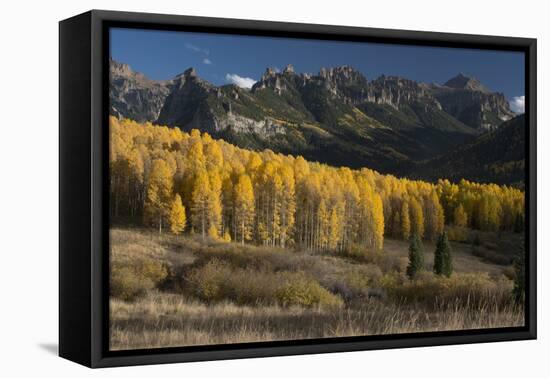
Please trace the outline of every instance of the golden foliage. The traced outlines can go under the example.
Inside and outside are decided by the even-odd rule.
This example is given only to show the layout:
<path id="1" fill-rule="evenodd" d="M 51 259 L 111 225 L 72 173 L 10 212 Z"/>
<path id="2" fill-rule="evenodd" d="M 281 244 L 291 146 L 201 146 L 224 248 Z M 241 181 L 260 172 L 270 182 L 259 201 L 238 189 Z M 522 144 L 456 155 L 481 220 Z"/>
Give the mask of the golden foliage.
<path id="1" fill-rule="evenodd" d="M 258 152 L 245 150 L 196 130 L 186 133 L 179 129 L 138 123 L 128 120 L 119 120 L 112 117 L 110 121 L 111 216 L 126 217 L 138 221 L 144 215 L 149 224 L 156 225 L 160 231 L 168 220 L 175 195 L 179 195 L 184 209 L 189 209 L 190 231 L 214 238 L 282 247 L 297 246 L 315 250 L 346 251 L 356 244 L 379 251 L 386 235 L 406 239 L 413 233 L 433 239 L 443 231 L 445 223 L 487 231 L 516 230 L 519 219 L 524 217 L 524 192 L 511 187 L 476 183 L 463 180 L 456 184 L 443 179 L 435 183 L 396 178 L 368 169 L 337 168 L 288 155 L 277 154 L 269 150 Z"/>
<path id="2" fill-rule="evenodd" d="M 185 208 L 182 203 L 180 195 L 176 194 L 172 203 L 169 215 L 169 220 L 170 228 L 171 232 L 175 234 L 179 234 L 184 231 L 186 224 L 186 217 Z"/>

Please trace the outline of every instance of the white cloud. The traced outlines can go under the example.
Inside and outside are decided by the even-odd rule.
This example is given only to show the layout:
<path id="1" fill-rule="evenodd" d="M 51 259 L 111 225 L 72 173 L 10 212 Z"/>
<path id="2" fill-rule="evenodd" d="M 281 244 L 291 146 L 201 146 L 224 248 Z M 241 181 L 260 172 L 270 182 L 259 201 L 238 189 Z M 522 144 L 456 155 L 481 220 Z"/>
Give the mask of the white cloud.
<path id="1" fill-rule="evenodd" d="M 514 97 L 509 101 L 510 103 L 510 107 L 512 111 L 518 114 L 521 114 L 525 112 L 525 96 L 516 96 L 518 97 Z"/>
<path id="2" fill-rule="evenodd" d="M 200 48 L 200 47 L 186 42 L 185 47 L 193 51 L 197 52 L 207 55 L 211 54 L 209 53 L 211 52 L 207 49 Z"/>
<path id="3" fill-rule="evenodd" d="M 207 65 L 211 65 L 212 63 L 212 61 L 210 59 L 206 58 L 204 58 L 203 61 L 203 63 Z"/>
<path id="4" fill-rule="evenodd" d="M 230 73 L 226 74 L 225 79 L 229 82 L 238 86 L 238 87 L 245 88 L 249 88 L 249 89 L 257 82 L 254 79 L 246 77 L 242 77 L 236 74 L 228 74 Z"/>

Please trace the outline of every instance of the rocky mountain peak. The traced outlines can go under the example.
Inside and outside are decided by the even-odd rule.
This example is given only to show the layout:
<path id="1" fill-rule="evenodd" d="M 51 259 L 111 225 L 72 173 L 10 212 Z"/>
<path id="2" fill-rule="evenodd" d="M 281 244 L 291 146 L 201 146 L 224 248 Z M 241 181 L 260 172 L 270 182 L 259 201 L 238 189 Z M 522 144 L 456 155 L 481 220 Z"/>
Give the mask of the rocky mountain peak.
<path id="1" fill-rule="evenodd" d="M 287 64 L 283 71 L 283 74 L 293 74 L 295 73 L 294 68 L 292 64 Z"/>
<path id="2" fill-rule="evenodd" d="M 319 74 L 320 77 L 328 81 L 331 81 L 339 84 L 356 82 L 367 83 L 367 79 L 358 71 L 352 67 L 348 65 L 339 66 L 330 68 L 321 68 Z"/>
<path id="3" fill-rule="evenodd" d="M 111 74 L 110 94 L 111 108 L 110 113 L 119 117 L 128 117 L 140 122 L 155 120 L 170 90 L 171 81 L 154 81 L 149 79 L 141 73 L 135 71 L 127 64 L 120 63 L 111 58 L 110 61 L 110 76 Z"/>
<path id="4" fill-rule="evenodd" d="M 261 81 L 265 81 L 277 75 L 277 72 L 275 68 L 268 67 L 265 72 L 262 76 L 260 80 Z"/>
<path id="5" fill-rule="evenodd" d="M 340 66 L 331 68 L 321 68 L 317 79 L 320 79 L 326 89 L 334 96 L 340 97 L 347 103 L 358 103 L 364 101 L 366 98 L 366 93 L 368 90 L 368 81 L 364 75 L 352 67 L 347 65 Z"/>
<path id="6" fill-rule="evenodd" d="M 489 93 L 491 92 L 476 79 L 476 78 L 468 76 L 460 72 L 459 74 L 452 78 L 447 81 L 444 86 L 456 89 L 463 89 L 482 92 L 485 93 Z"/>
<path id="7" fill-rule="evenodd" d="M 143 85 L 149 86 L 153 84 L 146 76 L 139 72 L 134 71 L 128 64 L 120 63 L 110 57 L 110 74 L 113 79 L 119 78 L 126 79 L 138 82 Z"/>
<path id="8" fill-rule="evenodd" d="M 195 77 L 197 76 L 197 72 L 196 72 L 195 68 L 191 67 L 189 68 L 183 72 L 183 75 L 187 77 Z"/>
<path id="9" fill-rule="evenodd" d="M 492 92 L 488 89 L 475 78 L 461 73 L 447 81 L 443 86 L 435 85 L 430 86 L 433 94 L 442 105 L 444 110 L 462 122 L 472 127 L 481 131 L 496 129 L 502 122 L 510 120 L 514 115 L 510 109 L 508 101 L 502 93 Z"/>
<path id="10" fill-rule="evenodd" d="M 197 78 L 198 76 L 197 72 L 196 72 L 195 68 L 191 67 L 190 67 L 186 69 L 186 70 L 179 74 L 175 76 L 174 80 L 183 79 Z"/>
<path id="11" fill-rule="evenodd" d="M 134 72 L 130 67 L 128 64 L 120 63 L 115 60 L 111 58 L 110 59 L 110 70 L 111 74 L 114 74 L 118 76 L 131 76 L 135 73 Z"/>
<path id="12" fill-rule="evenodd" d="M 196 70 L 192 66 L 180 74 L 175 77 L 171 82 L 174 89 L 179 89 L 190 86 L 200 88 L 208 91 L 214 89 L 214 86 L 209 82 L 203 79 L 198 75 Z"/>
<path id="13" fill-rule="evenodd" d="M 293 81 L 293 78 L 288 75 L 294 75 L 294 69 L 292 65 L 288 64 L 282 72 L 278 72 L 275 68 L 268 67 L 265 72 L 257 83 L 256 82 L 252 88 L 252 91 L 260 90 L 266 88 L 270 88 L 274 90 L 279 95 L 287 89 L 287 85 L 289 81 Z"/>

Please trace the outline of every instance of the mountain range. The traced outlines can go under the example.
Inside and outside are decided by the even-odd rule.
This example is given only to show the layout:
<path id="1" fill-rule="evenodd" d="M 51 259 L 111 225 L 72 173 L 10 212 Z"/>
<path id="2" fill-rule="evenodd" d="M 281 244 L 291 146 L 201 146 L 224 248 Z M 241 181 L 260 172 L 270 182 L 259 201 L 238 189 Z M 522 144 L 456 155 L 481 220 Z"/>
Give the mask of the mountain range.
<path id="1" fill-rule="evenodd" d="M 318 74 L 297 73 L 290 64 L 281 72 L 268 68 L 259 80 L 249 89 L 230 84 L 217 86 L 201 78 L 192 67 L 170 80 L 154 81 L 131 69 L 129 65 L 110 60 L 110 114 L 143 122 L 150 122 L 188 130 L 196 128 L 241 147 L 258 150 L 268 148 L 274 151 L 296 155 L 337 166 L 342 165 L 356 168 L 365 166 L 383 172 L 423 178 L 467 178 L 482 181 L 495 180 L 504 183 L 519 182 L 517 175 L 510 176 L 510 171 L 500 177 L 497 165 L 490 170 L 468 169 L 468 160 L 462 160 L 462 169 L 447 171 L 450 158 L 457 160 L 464 149 L 473 148 L 480 159 L 484 157 L 483 148 L 491 148 L 491 139 L 500 140 L 501 129 L 507 130 L 509 124 L 518 125 L 523 122 L 523 117 L 515 117 L 504 94 L 492 92 L 474 78 L 459 74 L 442 85 L 423 83 L 396 76 L 382 76 L 370 81 L 360 72 L 349 66 L 322 68 Z M 492 154 L 492 164 L 505 165 L 513 161 L 517 166 L 523 155 L 521 139 Z M 524 132 L 510 132 L 510 138 L 524 138 Z M 518 153 L 510 155 L 505 150 L 513 145 L 518 148 Z"/>

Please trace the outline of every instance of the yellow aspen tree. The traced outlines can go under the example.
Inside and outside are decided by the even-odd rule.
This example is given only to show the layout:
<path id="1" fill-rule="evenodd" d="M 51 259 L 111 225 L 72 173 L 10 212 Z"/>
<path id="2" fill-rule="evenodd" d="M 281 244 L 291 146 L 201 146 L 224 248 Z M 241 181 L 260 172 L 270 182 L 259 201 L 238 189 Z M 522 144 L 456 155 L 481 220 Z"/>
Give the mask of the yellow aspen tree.
<path id="1" fill-rule="evenodd" d="M 191 196 L 191 217 L 193 228 L 201 234 L 204 241 L 208 228 L 209 204 L 211 188 L 207 172 L 205 170 L 201 170 L 196 175 Z"/>
<path id="2" fill-rule="evenodd" d="M 337 250 L 340 246 L 342 235 L 343 222 L 342 217 L 344 210 L 344 206 L 342 202 L 339 202 L 336 206 L 332 208 L 330 216 L 330 227 L 329 240 L 328 242 L 330 250 Z"/>
<path id="3" fill-rule="evenodd" d="M 345 248 L 352 244 L 355 240 L 357 235 L 357 229 L 356 214 L 359 203 L 359 189 L 354 179 L 351 169 L 347 168 L 340 168 L 339 171 L 344 185 L 343 189 L 345 202 L 345 208 L 342 241 L 343 247 Z"/>
<path id="4" fill-rule="evenodd" d="M 192 138 L 191 144 L 187 150 L 186 159 L 188 166 L 189 171 L 194 172 L 206 168 L 206 160 L 204 154 L 204 150 L 202 140 L 199 138 Z"/>
<path id="5" fill-rule="evenodd" d="M 217 239 L 221 236 L 222 212 L 222 202 L 221 197 L 222 185 L 222 181 L 219 174 L 215 170 L 209 173 L 209 183 L 210 189 L 208 192 L 208 212 L 207 216 L 208 220 L 208 233 L 210 237 Z"/>
<path id="6" fill-rule="evenodd" d="M 482 195 L 478 203 L 477 208 L 477 215 L 476 219 L 478 228 L 485 231 L 488 231 L 490 227 L 489 215 L 490 209 L 489 197 L 486 195 Z"/>
<path id="7" fill-rule="evenodd" d="M 434 189 L 430 194 L 426 196 L 424 200 L 425 208 L 424 216 L 425 220 L 425 234 L 429 239 L 434 240 L 443 232 L 444 224 L 444 213 L 443 208 L 440 203 L 437 195 Z"/>
<path id="8" fill-rule="evenodd" d="M 297 181 L 309 176 L 310 172 L 310 163 L 307 162 L 302 156 L 298 156 L 294 161 L 294 174 Z"/>
<path id="9" fill-rule="evenodd" d="M 422 239 L 424 235 L 424 216 L 422 207 L 419 202 L 416 198 L 412 197 L 409 204 L 410 208 L 411 220 L 411 232 L 417 234 Z"/>
<path id="10" fill-rule="evenodd" d="M 358 242 L 359 241 L 375 249 L 381 249 L 383 245 L 384 229 L 384 215 L 382 199 L 362 177 L 358 177 L 359 199 L 357 217 L 356 222 L 359 222 Z"/>
<path id="11" fill-rule="evenodd" d="M 268 188 L 267 192 L 269 193 L 268 198 L 269 202 L 268 209 L 269 218 L 268 219 L 268 228 L 270 231 L 269 239 L 272 245 L 276 245 L 280 239 L 281 231 L 281 201 L 283 184 L 280 176 L 277 171 L 272 171 L 271 175 L 268 179 Z"/>
<path id="12" fill-rule="evenodd" d="M 223 235 L 222 240 L 226 242 L 231 242 L 232 239 L 231 238 L 229 231 L 226 230 Z"/>
<path id="13" fill-rule="evenodd" d="M 372 247 L 380 251 L 383 247 L 384 235 L 384 220 L 383 205 L 381 197 L 377 194 L 373 192 L 372 203 L 372 208 L 371 212 L 372 220 Z"/>
<path id="14" fill-rule="evenodd" d="M 401 209 L 401 233 L 402 231 L 401 237 L 405 240 L 409 240 L 411 233 L 411 222 L 410 218 L 409 205 L 407 200 L 405 199 L 403 202 Z"/>
<path id="15" fill-rule="evenodd" d="M 260 156 L 256 153 L 252 153 L 247 161 L 246 166 L 246 171 L 249 175 L 252 181 L 252 182 L 256 181 L 256 175 L 263 163 L 263 162 Z"/>
<path id="16" fill-rule="evenodd" d="M 230 236 L 232 232 L 233 219 L 234 213 L 233 186 L 234 172 L 233 174 L 232 166 L 226 162 L 226 164 L 224 167 L 224 172 L 222 178 L 222 226 L 221 232 L 225 240 L 225 233 Z"/>
<path id="17" fill-rule="evenodd" d="M 235 240 L 239 240 L 244 246 L 244 243 L 252 238 L 252 234 L 254 221 L 254 194 L 251 180 L 247 174 L 242 174 L 239 178 L 234 190 L 235 212 L 235 216 L 234 221 L 236 225 L 236 231 Z"/>
<path id="18" fill-rule="evenodd" d="M 460 227 L 466 227 L 468 223 L 468 218 L 466 213 L 462 204 L 459 204 L 454 211 L 454 218 L 453 216 L 454 221 L 454 225 Z"/>
<path id="19" fill-rule="evenodd" d="M 151 220 L 157 224 L 158 226 L 159 233 L 162 233 L 163 224 L 169 212 L 171 203 L 173 186 L 173 179 L 169 168 L 165 161 L 158 159 L 154 160 L 152 165 L 148 183 L 146 205 L 147 213 Z"/>
<path id="20" fill-rule="evenodd" d="M 319 245 L 320 249 L 324 250 L 328 247 L 330 234 L 329 235 L 330 229 L 330 214 L 326 206 L 324 199 L 321 199 L 318 209 L 317 214 L 317 218 L 319 223 L 318 230 L 319 235 L 318 237 Z"/>
<path id="21" fill-rule="evenodd" d="M 182 203 L 180 195 L 176 194 L 172 202 L 168 219 L 169 219 L 170 229 L 173 234 L 179 234 L 183 232 L 185 228 L 186 224 L 186 217 L 185 208 Z"/>
<path id="22" fill-rule="evenodd" d="M 459 189 L 457 185 L 452 183 L 447 180 L 438 180 L 437 187 L 437 192 L 441 205 L 443 208 L 445 216 L 445 220 L 449 223 L 453 214 L 454 210 L 457 205 Z"/>
<path id="23" fill-rule="evenodd" d="M 205 145 L 204 150 L 206 169 L 210 171 L 222 169 L 224 160 L 222 151 L 220 145 L 215 141 L 211 140 L 208 144 Z"/>
<path id="24" fill-rule="evenodd" d="M 493 195 L 489 195 L 489 212 L 488 216 L 489 224 L 489 231 L 496 231 L 500 230 L 502 217 L 502 211 L 501 202 L 496 194 L 491 194 Z"/>
<path id="25" fill-rule="evenodd" d="M 201 138 L 201 134 L 200 130 L 196 129 L 192 129 L 190 133 L 190 137 L 194 139 L 199 139 Z"/>
<path id="26" fill-rule="evenodd" d="M 282 183 L 281 201 L 280 208 L 280 243 L 281 247 L 285 248 L 287 244 L 292 244 L 293 242 L 292 236 L 295 220 L 296 203 L 295 202 L 295 182 L 293 170 L 285 164 L 281 169 L 280 175 Z"/>
<path id="27" fill-rule="evenodd" d="M 145 168 L 143 156 L 139 150 L 134 147 L 130 152 L 128 160 L 131 172 L 131 175 L 129 185 L 129 193 L 128 197 L 129 203 L 129 214 L 127 215 L 134 216 L 139 215 L 143 205 L 144 181 L 144 172 Z"/>

